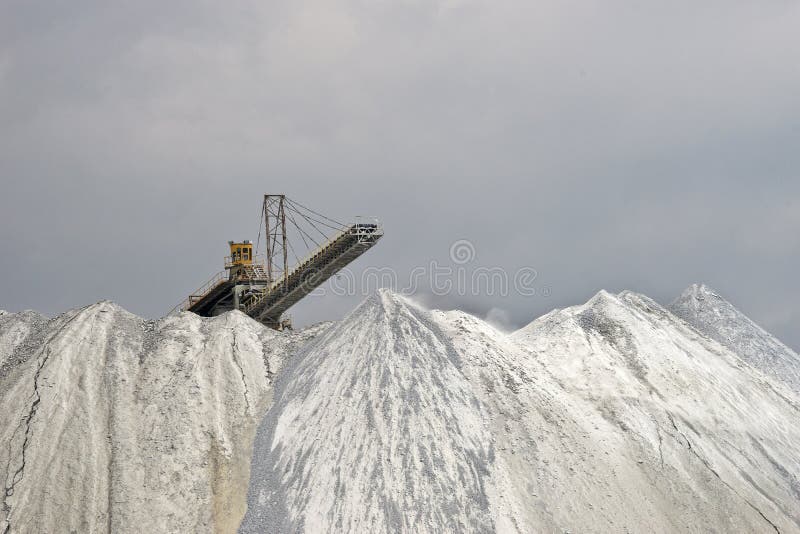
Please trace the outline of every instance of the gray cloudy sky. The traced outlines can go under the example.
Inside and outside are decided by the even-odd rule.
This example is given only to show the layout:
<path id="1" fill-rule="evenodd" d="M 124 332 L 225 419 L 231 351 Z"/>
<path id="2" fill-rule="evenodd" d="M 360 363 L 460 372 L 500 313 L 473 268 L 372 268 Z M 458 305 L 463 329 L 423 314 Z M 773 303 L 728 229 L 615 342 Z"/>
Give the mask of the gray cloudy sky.
<path id="1" fill-rule="evenodd" d="M 279 191 L 340 220 L 361 212 L 382 216 L 387 231 L 382 243 L 352 266 L 356 273 L 368 266 L 391 266 L 402 276 L 434 260 L 446 265 L 452 242 L 470 239 L 477 255 L 469 267 L 536 268 L 541 296 L 421 295 L 435 306 L 460 308 L 515 326 L 555 307 L 583 302 L 599 289 L 640 291 L 666 303 L 693 281 L 705 281 L 795 349 L 800 348 L 800 280 L 800 4 L 794 0 L 710 1 L 353 0 L 114 2 L 4 0 L 0 12 L 0 307 L 13 311 L 30 308 L 51 314 L 108 297 L 142 316 L 159 317 L 220 268 L 228 238 L 256 237 L 261 193 Z M 309 299 L 293 310 L 296 323 L 340 317 L 361 298 L 329 295 Z"/>

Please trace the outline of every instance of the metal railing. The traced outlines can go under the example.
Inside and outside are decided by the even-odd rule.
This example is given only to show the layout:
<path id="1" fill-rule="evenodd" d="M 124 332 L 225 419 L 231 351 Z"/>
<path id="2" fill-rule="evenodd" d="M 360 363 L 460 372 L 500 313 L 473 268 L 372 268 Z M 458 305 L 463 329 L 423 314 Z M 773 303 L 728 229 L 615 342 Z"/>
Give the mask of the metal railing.
<path id="1" fill-rule="evenodd" d="M 214 276 L 171 310 L 167 315 L 172 315 L 188 309 L 197 302 L 203 298 L 215 288 L 228 280 L 228 271 L 222 271 L 214 275 Z"/>
<path id="2" fill-rule="evenodd" d="M 383 225 L 377 217 L 367 216 L 356 216 L 353 224 L 348 227 L 348 233 L 359 236 L 359 240 L 364 237 L 367 237 L 375 235 L 383 235 Z"/>
<path id="3" fill-rule="evenodd" d="M 237 256 L 238 259 L 234 259 L 234 257 L 230 255 L 224 256 L 224 267 L 227 269 L 235 265 L 246 264 L 243 262 L 249 262 L 255 264 L 260 261 L 263 263 L 265 259 L 265 256 L 261 254 L 246 258 Z"/>

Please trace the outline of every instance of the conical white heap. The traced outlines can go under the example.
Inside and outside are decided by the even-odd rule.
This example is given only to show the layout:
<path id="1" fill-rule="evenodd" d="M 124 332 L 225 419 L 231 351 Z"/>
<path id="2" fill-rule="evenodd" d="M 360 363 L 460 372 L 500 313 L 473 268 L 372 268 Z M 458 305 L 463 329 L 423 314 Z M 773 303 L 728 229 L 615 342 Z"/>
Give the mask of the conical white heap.
<path id="1" fill-rule="evenodd" d="M 800 532 L 800 399 L 792 378 L 798 371 L 796 355 L 707 288 L 694 285 L 668 309 L 639 294 L 600 292 L 584 305 L 554 311 L 509 335 L 466 313 L 431 311 L 386 290 L 374 294 L 341 322 L 296 333 L 275 333 L 236 311 L 210 320 L 188 314 L 147 322 L 106 301 L 50 320 L 32 312 L 0 314 L 0 479 L 5 489 L 0 507 L 0 533 L 9 532 L 379 532 Z"/>

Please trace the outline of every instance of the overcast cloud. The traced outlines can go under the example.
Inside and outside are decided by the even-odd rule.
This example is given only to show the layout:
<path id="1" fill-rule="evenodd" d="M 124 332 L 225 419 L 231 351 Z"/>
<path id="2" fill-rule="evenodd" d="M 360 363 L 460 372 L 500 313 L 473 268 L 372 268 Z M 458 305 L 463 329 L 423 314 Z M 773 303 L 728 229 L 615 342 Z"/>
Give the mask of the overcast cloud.
<path id="1" fill-rule="evenodd" d="M 704 281 L 797 350 L 800 346 L 800 281 L 800 3 L 793 1 L 479 1 L 475 0 L 184 2 L 3 1 L 0 8 L 0 306 L 13 311 L 32 308 L 51 315 L 107 297 L 142 316 L 159 317 L 220 268 L 228 239 L 256 238 L 261 193 L 281 192 L 340 220 L 364 212 L 382 217 L 387 234 L 377 247 L 351 266 L 356 274 L 368 266 L 393 267 L 402 277 L 434 260 L 446 265 L 453 241 L 469 239 L 477 254 L 470 267 L 536 268 L 539 293 L 533 296 L 435 295 L 421 287 L 418 295 L 438 307 L 459 307 L 512 329 L 551 309 L 584 301 L 599 289 L 640 291 L 666 303 L 692 282 Z M 340 317 L 362 297 L 329 295 L 307 299 L 292 311 L 299 324 Z"/>

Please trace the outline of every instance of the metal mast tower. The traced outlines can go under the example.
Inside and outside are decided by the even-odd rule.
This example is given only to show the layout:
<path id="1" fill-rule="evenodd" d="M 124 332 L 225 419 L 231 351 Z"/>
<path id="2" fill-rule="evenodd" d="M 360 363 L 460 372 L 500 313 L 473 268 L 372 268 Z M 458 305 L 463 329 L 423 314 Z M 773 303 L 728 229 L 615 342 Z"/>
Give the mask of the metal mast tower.
<path id="1" fill-rule="evenodd" d="M 279 278 L 276 274 L 280 272 L 281 277 L 288 272 L 288 258 L 286 224 L 286 214 L 285 210 L 286 198 L 284 194 L 276 195 L 265 194 L 263 199 L 262 214 L 265 229 L 266 247 L 266 266 L 269 283 Z M 259 246 L 260 236 L 256 246 L 256 252 Z"/>

